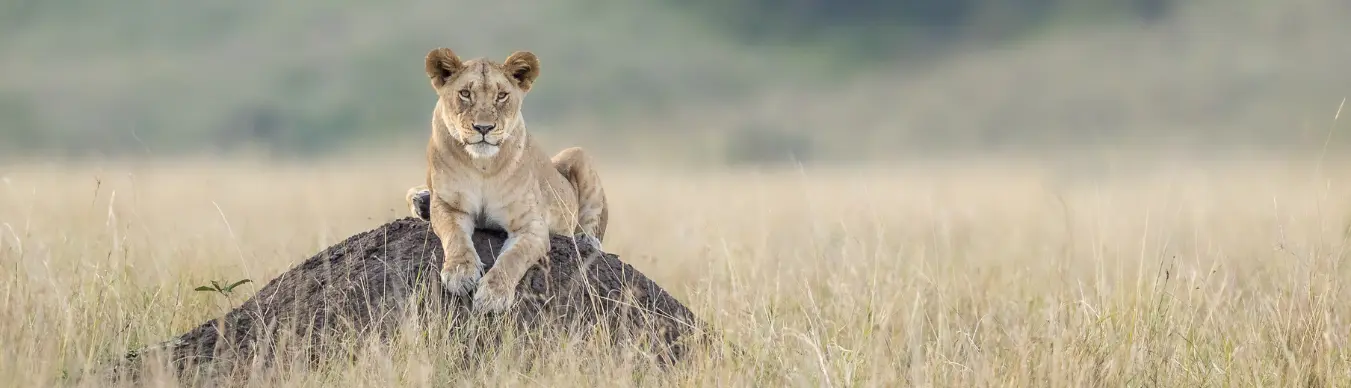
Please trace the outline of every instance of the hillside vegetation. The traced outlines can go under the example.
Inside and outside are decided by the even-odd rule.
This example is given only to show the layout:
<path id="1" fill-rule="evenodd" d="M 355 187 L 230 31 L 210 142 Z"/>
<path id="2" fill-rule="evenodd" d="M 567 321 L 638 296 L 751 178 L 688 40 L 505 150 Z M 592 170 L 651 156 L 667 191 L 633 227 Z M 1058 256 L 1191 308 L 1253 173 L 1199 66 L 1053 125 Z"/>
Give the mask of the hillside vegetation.
<path id="1" fill-rule="evenodd" d="M 391 144 L 419 149 L 432 99 L 420 63 L 429 47 L 448 46 L 465 56 L 503 57 L 519 48 L 538 52 L 546 68 L 525 109 L 532 128 L 552 142 L 574 143 L 632 158 L 721 161 L 884 159 L 924 152 L 1175 145 L 1191 148 L 1321 146 L 1338 102 L 1351 90 L 1351 57 L 1338 38 L 1351 35 L 1351 7 L 1333 0 L 1285 2 L 1199 0 L 1194 2 L 1013 0 L 796 2 L 784 7 L 762 1 L 630 2 L 614 0 L 451 2 L 400 0 L 389 3 L 245 0 L 215 4 L 134 0 L 115 3 L 80 0 L 57 2 L 10 2 L 0 32 L 0 116 L 0 148 L 8 155 L 76 156 L 123 155 L 158 156 L 262 147 L 278 155 L 330 154 L 358 143 Z"/>

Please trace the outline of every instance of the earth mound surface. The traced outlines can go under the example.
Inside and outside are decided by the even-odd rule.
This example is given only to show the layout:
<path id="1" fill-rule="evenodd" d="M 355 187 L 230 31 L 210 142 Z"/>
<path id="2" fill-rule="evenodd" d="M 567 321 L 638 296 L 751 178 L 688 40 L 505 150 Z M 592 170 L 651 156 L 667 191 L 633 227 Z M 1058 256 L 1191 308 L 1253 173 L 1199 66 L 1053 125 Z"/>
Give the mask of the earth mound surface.
<path id="1" fill-rule="evenodd" d="M 553 234 L 550 251 L 541 263 L 531 268 L 517 288 L 517 301 L 512 311 L 496 317 L 496 325 L 480 325 L 485 315 L 472 310 L 471 296 L 455 297 L 443 292 L 438 277 L 442 254 L 441 244 L 427 222 L 409 216 L 358 234 L 320 252 L 267 283 L 257 293 L 222 317 L 212 319 L 172 339 L 128 353 L 125 359 L 133 364 L 153 354 L 167 359 L 180 376 L 204 366 L 234 370 L 269 364 L 280 355 L 302 354 L 317 361 L 345 339 L 368 335 L 386 339 L 402 325 L 414 322 L 451 334 L 488 327 L 511 327 L 530 331 L 586 332 L 602 325 L 611 341 L 640 341 L 649 356 L 664 364 L 680 359 L 693 343 L 690 338 L 704 338 L 706 327 L 689 309 L 648 278 L 613 254 L 603 253 L 585 239 Z M 478 229 L 474 236 L 476 247 L 488 268 L 505 241 L 505 232 Z M 492 338 L 481 334 L 446 338 Z"/>

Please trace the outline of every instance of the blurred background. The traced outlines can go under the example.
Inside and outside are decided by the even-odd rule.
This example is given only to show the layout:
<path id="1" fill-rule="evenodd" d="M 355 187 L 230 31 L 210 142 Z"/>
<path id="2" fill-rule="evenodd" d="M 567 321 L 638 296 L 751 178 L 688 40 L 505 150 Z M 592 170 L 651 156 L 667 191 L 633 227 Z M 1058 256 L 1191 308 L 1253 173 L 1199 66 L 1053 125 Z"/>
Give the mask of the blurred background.
<path id="1" fill-rule="evenodd" d="M 713 165 L 864 162 L 958 155 L 1074 156 L 1138 149 L 1192 156 L 1299 152 L 1351 144 L 1351 136 L 1329 136 L 1339 104 L 1351 89 L 1351 2 L 1336 0 L 658 0 L 445 1 L 249 0 L 202 2 L 152 0 L 4 0 L 0 22 L 0 159 L 95 159 L 243 154 L 300 159 L 400 152 L 421 156 L 434 96 L 423 73 L 423 57 L 432 47 L 450 47 L 462 56 L 503 59 L 514 50 L 530 50 L 542 57 L 542 76 L 524 106 L 528 123 L 552 147 L 578 145 L 621 160 Z"/>

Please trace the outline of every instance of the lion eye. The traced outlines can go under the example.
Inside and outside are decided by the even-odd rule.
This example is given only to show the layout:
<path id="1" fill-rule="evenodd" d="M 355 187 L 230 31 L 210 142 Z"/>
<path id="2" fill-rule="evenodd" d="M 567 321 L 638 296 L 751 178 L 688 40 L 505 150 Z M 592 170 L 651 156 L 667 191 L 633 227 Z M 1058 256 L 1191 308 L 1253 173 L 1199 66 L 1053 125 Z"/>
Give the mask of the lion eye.
<path id="1" fill-rule="evenodd" d="M 509 95 L 509 93 L 505 92 L 499 92 L 497 96 L 497 100 L 500 101 L 505 101 L 506 99 Z"/>
<path id="2" fill-rule="evenodd" d="M 467 90 L 463 90 L 459 91 L 459 96 L 464 99 L 469 99 L 471 95 L 469 91 Z"/>

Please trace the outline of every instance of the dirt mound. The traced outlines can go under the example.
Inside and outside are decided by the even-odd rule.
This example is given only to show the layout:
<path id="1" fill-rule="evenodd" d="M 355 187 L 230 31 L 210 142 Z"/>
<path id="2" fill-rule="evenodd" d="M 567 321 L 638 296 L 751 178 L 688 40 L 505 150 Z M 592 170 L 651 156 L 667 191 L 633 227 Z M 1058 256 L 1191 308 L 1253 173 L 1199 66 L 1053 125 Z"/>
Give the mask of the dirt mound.
<path id="1" fill-rule="evenodd" d="M 272 280 L 247 301 L 221 318 L 213 319 L 170 340 L 129 353 L 120 370 L 131 373 L 129 367 L 153 354 L 169 359 L 180 376 L 203 365 L 224 366 L 226 370 L 267 365 L 282 355 L 304 354 L 316 361 L 344 339 L 365 335 L 387 338 L 401 325 L 416 321 L 446 332 L 466 331 L 484 317 L 470 310 L 470 297 L 453 297 L 443 293 L 438 278 L 442 254 L 439 241 L 427 222 L 409 217 L 351 237 L 328 248 Z M 689 338 L 702 338 L 705 327 L 684 305 L 615 255 L 602 252 L 582 239 L 553 235 L 549 254 L 541 264 L 531 268 L 518 288 L 518 302 L 512 311 L 495 319 L 533 332 L 543 328 L 586 331 L 598 325 L 608 325 L 611 339 L 621 341 L 639 340 L 660 361 L 678 360 L 687 350 Z M 481 229 L 474 236 L 475 243 L 488 266 L 504 242 L 505 233 Z"/>

